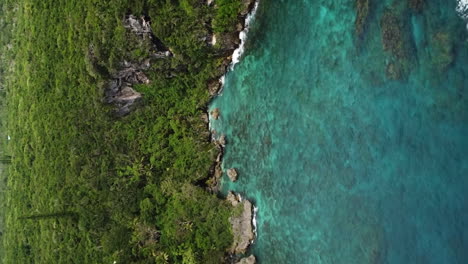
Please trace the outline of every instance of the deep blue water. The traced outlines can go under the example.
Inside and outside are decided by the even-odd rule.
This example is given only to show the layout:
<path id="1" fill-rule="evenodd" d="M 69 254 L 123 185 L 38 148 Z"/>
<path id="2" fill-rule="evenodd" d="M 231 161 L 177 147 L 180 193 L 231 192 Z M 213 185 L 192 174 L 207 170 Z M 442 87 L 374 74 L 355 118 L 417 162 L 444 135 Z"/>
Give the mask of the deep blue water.
<path id="1" fill-rule="evenodd" d="M 224 160 L 224 168 L 236 167 L 240 178 L 235 184 L 224 178 L 223 190 L 234 190 L 253 200 L 258 208 L 258 237 L 251 249 L 262 264 L 305 263 L 344 263 L 348 264 L 385 263 L 393 264 L 408 263 L 468 263 L 468 33 L 465 22 L 456 11 L 456 0 L 427 0 L 420 14 L 407 8 L 407 1 L 372 1 L 364 33 L 360 38 L 355 33 L 355 0 L 263 0 L 249 34 L 246 51 L 240 63 L 227 75 L 223 94 L 210 105 L 221 109 L 221 119 L 212 122 L 212 127 L 227 136 L 228 143 Z M 400 58 L 383 49 L 381 20 L 386 9 L 398 19 L 405 56 Z M 389 78 L 393 63 L 401 65 L 399 81 Z"/>

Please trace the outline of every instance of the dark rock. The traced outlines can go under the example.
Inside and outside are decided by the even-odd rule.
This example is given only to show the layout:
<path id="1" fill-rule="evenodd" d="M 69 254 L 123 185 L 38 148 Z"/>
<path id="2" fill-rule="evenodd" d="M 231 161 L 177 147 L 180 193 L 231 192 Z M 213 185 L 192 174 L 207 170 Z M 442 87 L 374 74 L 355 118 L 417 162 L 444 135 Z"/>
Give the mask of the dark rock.
<path id="1" fill-rule="evenodd" d="M 242 9 L 240 13 L 241 16 L 245 16 L 253 9 L 255 2 L 255 0 L 242 0 Z"/>
<path id="2" fill-rule="evenodd" d="M 224 147 L 226 144 L 226 139 L 225 135 L 221 135 L 216 141 L 215 144 L 219 145 L 220 147 Z"/>
<path id="3" fill-rule="evenodd" d="M 201 120 L 205 123 L 208 124 L 209 122 L 209 117 L 207 113 L 202 113 L 200 116 Z"/>
<path id="4" fill-rule="evenodd" d="M 152 48 L 152 52 L 151 56 L 155 58 L 164 58 L 172 56 L 172 52 L 164 45 L 162 41 L 153 34 L 151 26 L 149 21 L 142 15 L 139 19 L 133 15 L 128 15 L 123 23 L 125 28 L 129 29 L 135 34 L 140 37 L 140 42 L 146 42 L 150 41 Z"/>
<path id="5" fill-rule="evenodd" d="M 256 264 L 256 259 L 254 255 L 250 255 L 249 257 L 243 258 L 238 262 L 235 264 Z"/>
<path id="6" fill-rule="evenodd" d="M 212 166 L 210 169 L 210 177 L 208 181 L 207 180 L 208 190 L 214 193 L 218 193 L 220 188 L 221 178 L 223 173 L 221 165 L 222 161 L 223 152 L 223 148 L 221 146 L 217 145 L 216 144 L 217 148 L 218 154 L 217 154 Z"/>
<path id="7" fill-rule="evenodd" d="M 216 79 L 220 79 L 227 71 L 229 64 L 230 66 L 231 60 L 231 56 L 227 56 L 222 60 L 216 69 L 215 69 L 213 73 L 213 77 Z"/>
<path id="8" fill-rule="evenodd" d="M 221 84 L 219 80 L 213 80 L 208 83 L 208 89 L 211 96 L 212 96 L 216 95 L 219 91 L 221 87 Z"/>
<path id="9" fill-rule="evenodd" d="M 108 104 L 114 104 L 116 107 L 115 114 L 120 117 L 128 114 L 136 108 L 137 103 L 141 101 L 142 96 L 141 93 L 135 91 L 131 86 L 135 84 L 148 84 L 150 81 L 142 70 L 149 69 L 149 60 L 146 60 L 141 63 L 131 63 L 124 61 L 122 69 L 116 73 L 112 75 L 113 79 L 108 84 L 105 90 L 105 95 L 104 102 Z"/>
<path id="10" fill-rule="evenodd" d="M 237 170 L 233 168 L 227 170 L 227 175 L 232 182 L 235 182 L 237 180 L 238 176 Z"/>
<path id="11" fill-rule="evenodd" d="M 224 33 L 218 34 L 216 36 L 216 43 L 219 47 L 221 53 L 220 55 L 228 56 L 232 54 L 234 50 L 238 47 L 241 42 L 239 36 L 239 32 L 235 31 L 235 32 Z"/>
<path id="12" fill-rule="evenodd" d="M 136 103 L 141 101 L 142 95 L 133 89 L 133 85 L 138 84 L 150 84 L 149 78 L 145 75 L 144 71 L 149 70 L 151 58 L 156 59 L 168 57 L 173 54 L 164 46 L 160 40 L 153 35 L 150 23 L 144 16 L 138 18 L 133 15 L 128 15 L 123 22 L 124 27 L 128 29 L 133 33 L 140 37 L 139 41 L 151 51 L 150 57 L 140 62 L 131 62 L 123 61 L 120 70 L 111 74 L 111 79 L 105 88 L 104 95 L 104 103 L 116 105 L 115 114 L 120 117 L 129 114 L 132 110 L 136 108 Z M 94 50 L 91 45 L 88 57 L 94 58 Z M 90 64 L 94 64 L 91 59 Z"/>
<path id="13" fill-rule="evenodd" d="M 211 116 L 214 120 L 217 120 L 218 119 L 220 114 L 219 109 L 220 108 L 216 108 L 214 109 L 210 112 Z"/>

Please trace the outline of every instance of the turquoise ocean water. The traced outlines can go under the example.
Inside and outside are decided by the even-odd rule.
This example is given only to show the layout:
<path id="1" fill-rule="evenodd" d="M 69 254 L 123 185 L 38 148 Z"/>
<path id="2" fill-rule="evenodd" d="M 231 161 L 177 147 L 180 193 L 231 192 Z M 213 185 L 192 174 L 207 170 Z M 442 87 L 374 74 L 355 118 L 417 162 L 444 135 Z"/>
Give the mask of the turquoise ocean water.
<path id="1" fill-rule="evenodd" d="M 385 263 L 391 264 L 422 263 L 437 264 L 468 263 L 468 33 L 465 22 L 456 11 L 457 0 L 427 0 L 419 13 L 407 7 L 408 1 L 371 1 L 364 32 L 359 38 L 355 32 L 356 9 L 354 0 L 262 0 L 252 26 L 243 58 L 226 77 L 223 93 L 209 107 L 220 107 L 221 119 L 212 122 L 212 128 L 226 135 L 228 141 L 223 167 L 239 169 L 239 179 L 235 184 L 224 178 L 223 191 L 234 190 L 252 200 L 258 208 L 258 237 L 251 250 L 263 264 L 344 263 L 348 264 Z M 392 14 L 400 31 L 392 36 L 402 40 L 405 57 L 401 58 L 383 50 L 382 37 L 384 12 Z M 399 73 L 401 80 L 389 78 L 395 72 Z"/>

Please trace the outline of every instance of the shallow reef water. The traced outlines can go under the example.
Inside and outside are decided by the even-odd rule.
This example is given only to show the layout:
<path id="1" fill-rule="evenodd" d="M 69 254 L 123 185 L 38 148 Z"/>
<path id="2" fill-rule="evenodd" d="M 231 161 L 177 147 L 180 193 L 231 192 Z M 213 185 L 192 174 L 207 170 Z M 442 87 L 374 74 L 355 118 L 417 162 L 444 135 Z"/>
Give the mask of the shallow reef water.
<path id="1" fill-rule="evenodd" d="M 468 30 L 462 14 L 457 13 L 464 1 L 448 0 L 357 0 L 320 0 L 276 1 L 262 0 L 252 24 L 242 59 L 226 77 L 223 93 L 212 102 L 211 108 L 220 107 L 220 119 L 211 121 L 212 128 L 226 136 L 227 142 L 223 168 L 238 168 L 239 180 L 233 184 L 225 176 L 222 190 L 234 190 L 252 200 L 258 208 L 258 237 L 250 249 L 262 264 L 344 263 L 348 264 L 385 263 L 391 264 L 412 263 L 438 264 L 468 263 Z"/>

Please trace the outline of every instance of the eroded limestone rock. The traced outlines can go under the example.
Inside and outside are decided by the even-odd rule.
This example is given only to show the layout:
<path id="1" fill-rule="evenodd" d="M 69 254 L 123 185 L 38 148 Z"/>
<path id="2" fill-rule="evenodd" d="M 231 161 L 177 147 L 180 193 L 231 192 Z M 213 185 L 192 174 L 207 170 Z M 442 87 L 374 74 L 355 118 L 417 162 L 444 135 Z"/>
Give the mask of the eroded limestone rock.
<path id="1" fill-rule="evenodd" d="M 233 243 L 229 251 L 234 254 L 244 254 L 249 246 L 253 240 L 255 236 L 253 230 L 253 226 L 252 222 L 253 218 L 253 207 L 250 201 L 244 200 L 236 205 L 235 206 L 235 210 L 240 209 L 239 214 L 231 216 L 229 220 L 231 224 L 234 238 L 233 239 Z"/>
<path id="2" fill-rule="evenodd" d="M 219 108 L 216 108 L 214 109 L 210 112 L 211 116 L 214 120 L 218 120 L 218 119 L 220 115 L 220 113 Z"/>
<path id="3" fill-rule="evenodd" d="M 114 74 L 113 73 L 113 78 L 108 84 L 105 90 L 105 96 L 104 101 L 108 104 L 114 104 L 116 107 L 115 112 L 117 116 L 124 116 L 128 114 L 136 107 L 137 103 L 141 101 L 142 95 L 131 87 L 135 84 L 148 84 L 150 81 L 143 71 L 149 68 L 149 60 L 145 60 L 144 62 L 138 64 L 136 63 L 131 63 L 124 61 L 122 69 Z"/>
<path id="4" fill-rule="evenodd" d="M 249 257 L 243 258 L 238 262 L 235 264 L 254 264 L 256 263 L 256 259 L 254 255 L 250 255 Z"/>
<path id="5" fill-rule="evenodd" d="M 238 177 L 238 173 L 236 169 L 234 168 L 232 168 L 227 170 L 227 175 L 232 182 L 235 182 L 236 181 Z"/>
<path id="6" fill-rule="evenodd" d="M 216 95 L 219 91 L 221 87 L 221 84 L 219 80 L 213 80 L 208 83 L 208 89 L 211 96 L 212 96 Z"/>
<path id="7" fill-rule="evenodd" d="M 231 191 L 229 191 L 227 196 L 226 200 L 231 203 L 232 206 L 236 207 L 240 202 L 237 195 L 236 195 Z"/>
<path id="8" fill-rule="evenodd" d="M 104 95 L 104 102 L 108 104 L 115 104 L 115 114 L 120 117 L 128 114 L 136 108 L 137 103 L 141 102 L 142 94 L 134 90 L 133 87 L 136 84 L 148 84 L 151 82 L 144 72 L 150 68 L 150 63 L 151 59 L 157 59 L 172 56 L 172 54 L 162 43 L 162 42 L 153 35 L 150 23 L 144 16 L 138 18 L 133 15 L 128 15 L 123 22 L 124 27 L 128 29 L 139 37 L 138 40 L 143 47 L 150 49 L 150 57 L 138 62 L 133 62 L 123 61 L 119 70 L 111 75 L 112 78 L 108 82 L 105 88 Z M 92 45 L 89 51 L 90 65 L 94 57 L 94 51 Z"/>

